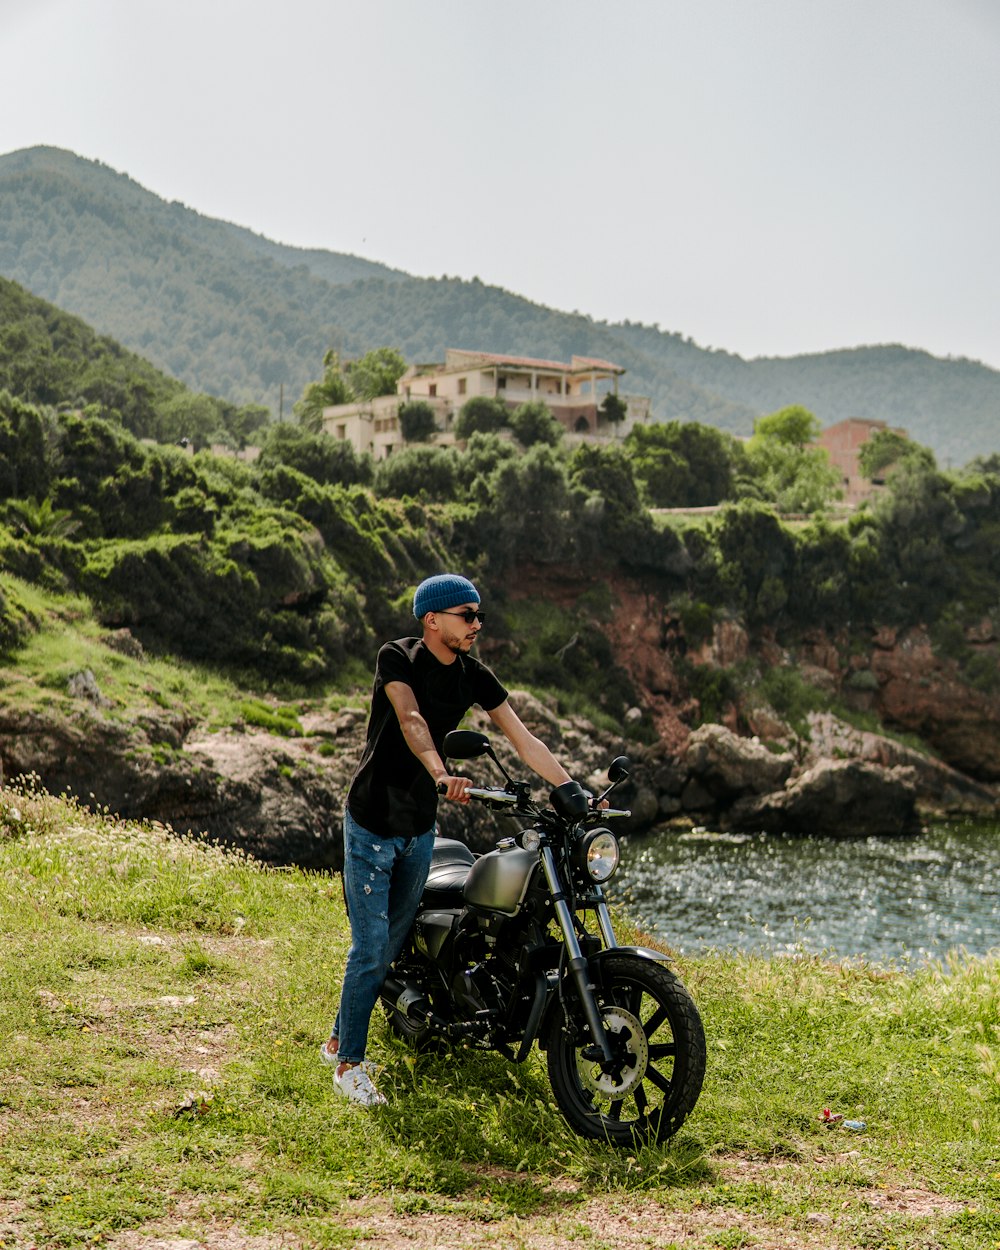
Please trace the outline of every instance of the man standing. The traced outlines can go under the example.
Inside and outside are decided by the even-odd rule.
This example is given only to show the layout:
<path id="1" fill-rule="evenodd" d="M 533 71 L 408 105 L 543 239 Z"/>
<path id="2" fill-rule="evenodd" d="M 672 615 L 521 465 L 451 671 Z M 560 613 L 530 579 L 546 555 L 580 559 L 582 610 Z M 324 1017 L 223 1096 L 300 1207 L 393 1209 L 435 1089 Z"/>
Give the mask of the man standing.
<path id="1" fill-rule="evenodd" d="M 320 1048 L 321 1061 L 335 1068 L 335 1087 L 351 1101 L 368 1106 L 386 1102 L 373 1083 L 365 1061 L 369 1021 L 389 967 L 401 951 L 417 911 L 433 850 L 439 785 L 446 799 L 467 803 L 471 779 L 449 773 L 442 758 L 443 740 L 473 705 L 479 705 L 511 742 L 522 761 L 555 787 L 571 779 L 546 746 L 526 728 L 508 702 L 507 691 L 488 668 L 469 654 L 485 621 L 476 587 L 462 575 L 442 574 L 425 579 L 416 590 L 412 612 L 422 626 L 422 635 L 385 643 L 378 653 L 365 749 L 350 786 L 344 820 L 344 882 L 352 935 L 338 1013 L 330 1038 Z"/>

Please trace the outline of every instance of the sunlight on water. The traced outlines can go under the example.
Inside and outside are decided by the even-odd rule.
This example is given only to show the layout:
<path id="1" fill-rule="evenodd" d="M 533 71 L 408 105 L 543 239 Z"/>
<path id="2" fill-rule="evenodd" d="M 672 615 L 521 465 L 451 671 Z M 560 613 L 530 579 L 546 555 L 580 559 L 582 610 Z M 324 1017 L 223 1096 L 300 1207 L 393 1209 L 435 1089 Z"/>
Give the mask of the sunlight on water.
<path id="1" fill-rule="evenodd" d="M 1000 827 L 937 826 L 914 838 L 821 839 L 662 831 L 623 839 L 622 869 L 612 883 L 612 897 L 649 931 L 681 953 L 731 949 L 776 955 L 801 951 L 885 962 L 940 958 L 959 947 L 977 955 L 1000 948 Z"/>

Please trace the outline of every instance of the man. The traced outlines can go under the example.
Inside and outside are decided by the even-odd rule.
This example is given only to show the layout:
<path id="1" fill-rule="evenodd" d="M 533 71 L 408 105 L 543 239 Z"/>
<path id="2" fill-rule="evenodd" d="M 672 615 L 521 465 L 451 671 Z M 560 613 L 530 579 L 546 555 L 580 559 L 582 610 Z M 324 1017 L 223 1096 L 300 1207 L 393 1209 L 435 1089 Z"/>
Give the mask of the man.
<path id="1" fill-rule="evenodd" d="M 351 1101 L 368 1107 L 386 1101 L 375 1087 L 365 1061 L 369 1021 L 388 968 L 400 952 L 415 917 L 430 864 L 434 838 L 439 786 L 445 799 L 467 803 L 471 779 L 449 773 L 442 757 L 444 735 L 457 726 L 471 706 L 478 704 L 511 742 L 522 761 L 555 787 L 571 779 L 546 746 L 526 728 L 508 702 L 507 692 L 490 670 L 469 654 L 485 621 L 476 587 L 462 575 L 441 574 L 423 580 L 414 594 L 413 613 L 422 626 L 422 635 L 386 643 L 378 653 L 365 749 L 350 786 L 344 820 L 344 882 L 352 935 L 338 1013 L 330 1038 L 320 1048 L 321 1061 L 335 1068 L 335 1087 Z"/>

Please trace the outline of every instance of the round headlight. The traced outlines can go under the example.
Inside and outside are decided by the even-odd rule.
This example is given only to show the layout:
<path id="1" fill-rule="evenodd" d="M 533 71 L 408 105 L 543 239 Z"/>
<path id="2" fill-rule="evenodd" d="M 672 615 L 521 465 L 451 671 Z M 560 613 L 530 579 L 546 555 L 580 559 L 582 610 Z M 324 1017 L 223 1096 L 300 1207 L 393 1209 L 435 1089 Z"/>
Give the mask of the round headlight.
<path id="1" fill-rule="evenodd" d="M 615 836 L 605 829 L 593 830 L 585 836 L 583 848 L 584 864 L 587 874 L 596 882 L 606 882 L 615 872 L 619 863 L 619 845 Z"/>

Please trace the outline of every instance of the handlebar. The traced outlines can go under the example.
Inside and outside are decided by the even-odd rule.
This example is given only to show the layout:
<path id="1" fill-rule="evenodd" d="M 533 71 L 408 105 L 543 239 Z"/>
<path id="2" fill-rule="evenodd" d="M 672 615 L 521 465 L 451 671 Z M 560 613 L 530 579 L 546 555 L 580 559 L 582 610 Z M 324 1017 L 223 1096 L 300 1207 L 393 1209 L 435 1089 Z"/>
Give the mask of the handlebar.
<path id="1" fill-rule="evenodd" d="M 519 802 L 520 796 L 500 788 L 471 787 L 465 792 L 469 798 L 485 802 L 501 802 L 511 804 Z M 444 794 L 448 791 L 446 783 L 439 782 L 436 787 L 438 794 Z"/>
<path id="2" fill-rule="evenodd" d="M 516 805 L 521 802 L 522 796 L 502 788 L 478 787 L 470 787 L 466 792 L 468 797 L 484 803 L 498 803 L 510 805 Z M 591 813 L 603 819 L 626 818 L 632 815 L 631 809 L 596 808 Z M 439 794 L 445 794 L 448 786 L 444 783 L 439 782 L 436 787 Z"/>

